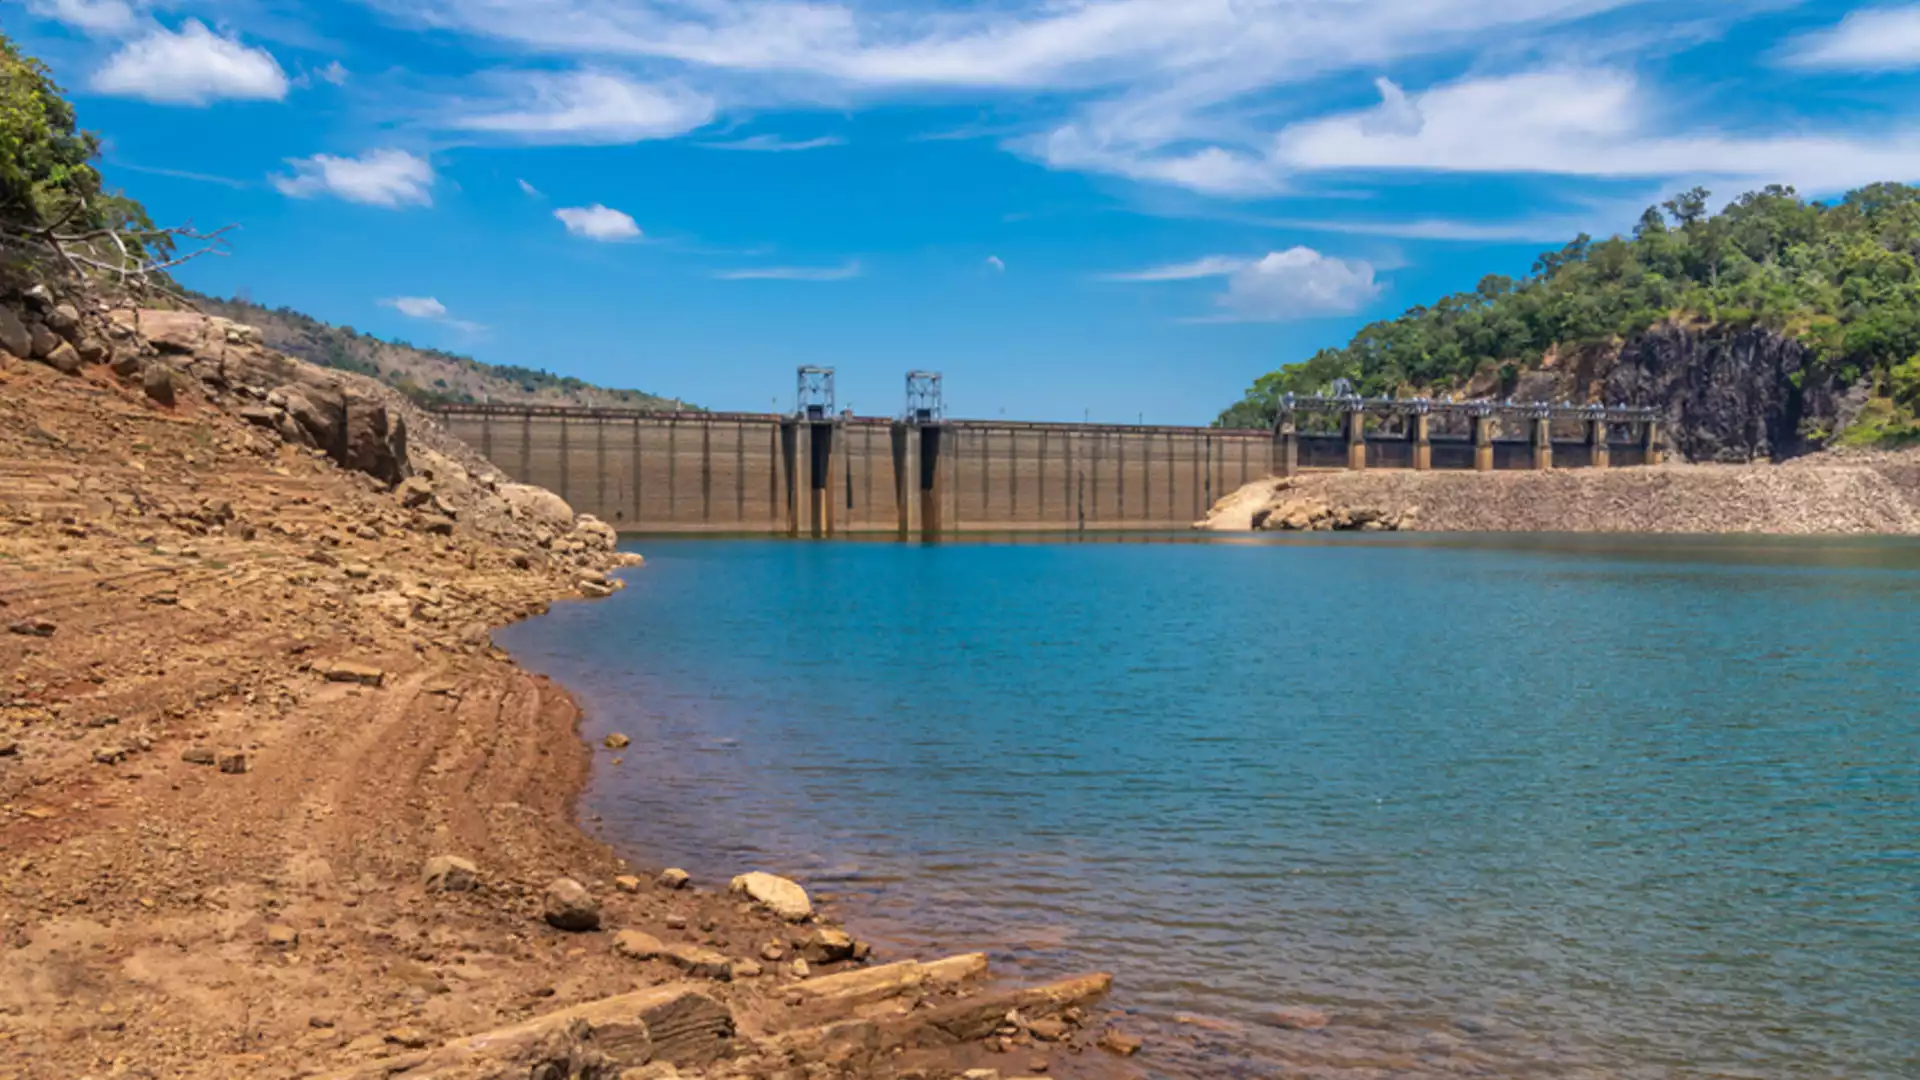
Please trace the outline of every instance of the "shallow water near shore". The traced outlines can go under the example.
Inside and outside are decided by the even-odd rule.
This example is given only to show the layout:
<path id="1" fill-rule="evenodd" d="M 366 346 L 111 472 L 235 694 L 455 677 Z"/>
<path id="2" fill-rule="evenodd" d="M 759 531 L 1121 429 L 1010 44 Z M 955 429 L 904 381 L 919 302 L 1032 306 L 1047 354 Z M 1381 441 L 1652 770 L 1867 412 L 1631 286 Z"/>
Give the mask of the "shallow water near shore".
<path id="1" fill-rule="evenodd" d="M 647 563 L 611 601 L 571 604 L 495 635 L 525 663 L 563 681 L 587 707 L 589 736 L 622 730 L 634 739 L 619 767 L 603 754 L 584 806 L 632 856 L 685 866 L 709 882 L 746 868 L 773 868 L 833 896 L 854 929 L 896 953 L 987 948 L 1011 975 L 1112 969 L 1125 1026 L 1150 1036 L 1142 1064 L 1161 1076 L 1920 1077 L 1920 546 L 1908 541 L 1528 537 L 1182 538 L 1020 539 L 922 546 L 872 542 L 646 541 Z M 1275 1022 L 1284 1006 L 1312 1006 L 1332 1021 L 1320 1031 Z"/>

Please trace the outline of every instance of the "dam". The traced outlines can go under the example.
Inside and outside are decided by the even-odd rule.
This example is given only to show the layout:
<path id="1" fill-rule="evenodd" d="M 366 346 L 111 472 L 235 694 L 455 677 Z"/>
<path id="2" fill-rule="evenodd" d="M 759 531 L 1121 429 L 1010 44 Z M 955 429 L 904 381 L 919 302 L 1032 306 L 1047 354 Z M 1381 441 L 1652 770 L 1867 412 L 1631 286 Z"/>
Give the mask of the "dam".
<path id="1" fill-rule="evenodd" d="M 1204 516 L 1217 499 L 1254 480 L 1321 468 L 1532 469 L 1658 464 L 1658 422 L 1649 410 L 1339 397 L 1286 398 L 1273 430 L 947 419 L 934 394 L 910 395 L 904 418 L 863 417 L 831 411 L 831 387 L 809 395 L 803 368 L 801 401 L 793 414 L 658 411 L 528 405 L 446 404 L 432 410 L 438 420 L 512 479 L 545 487 L 623 532 L 829 536 L 860 533 L 931 537 L 965 531 L 1127 531 L 1184 528 Z"/>

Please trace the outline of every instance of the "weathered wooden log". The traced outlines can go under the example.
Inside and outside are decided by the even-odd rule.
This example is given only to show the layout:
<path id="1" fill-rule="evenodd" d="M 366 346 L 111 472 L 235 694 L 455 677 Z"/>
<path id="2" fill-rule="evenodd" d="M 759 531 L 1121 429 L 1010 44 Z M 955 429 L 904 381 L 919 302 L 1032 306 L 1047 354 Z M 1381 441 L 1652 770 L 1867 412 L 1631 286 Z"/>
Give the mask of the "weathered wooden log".
<path id="1" fill-rule="evenodd" d="M 588 1069 L 617 1070 L 659 1061 L 688 1066 L 707 1065 L 733 1050 L 734 1023 L 731 1013 L 718 1002 L 686 984 L 671 984 L 586 1003 L 505 1028 L 459 1039 L 432 1050 L 372 1061 L 324 1075 L 320 1080 L 384 1080 L 395 1077 L 417 1080 L 440 1076 L 513 1075 L 545 1075 L 550 1065 L 567 1077 Z"/>

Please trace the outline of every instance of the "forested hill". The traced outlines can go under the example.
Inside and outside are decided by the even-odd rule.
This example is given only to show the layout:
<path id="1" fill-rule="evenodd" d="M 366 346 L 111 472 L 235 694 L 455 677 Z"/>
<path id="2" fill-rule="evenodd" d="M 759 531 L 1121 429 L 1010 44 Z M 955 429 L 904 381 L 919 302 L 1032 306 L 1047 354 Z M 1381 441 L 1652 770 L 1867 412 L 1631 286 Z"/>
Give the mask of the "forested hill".
<path id="1" fill-rule="evenodd" d="M 444 351 L 380 339 L 345 327 L 336 327 L 286 307 L 271 309 L 240 299 L 223 299 L 196 295 L 191 298 L 203 311 L 260 328 L 267 346 L 316 364 L 378 377 L 423 404 L 484 402 L 622 408 L 664 409 L 689 408 L 685 403 L 642 391 L 599 387 L 576 378 L 520 366 L 489 364 Z"/>
<path id="2" fill-rule="evenodd" d="M 1786 346 L 1787 360 L 1768 369 L 1725 363 L 1710 378 L 1723 384 L 1780 377 L 1778 413 L 1798 423 L 1800 436 L 1817 443 L 1837 436 L 1859 443 L 1915 438 L 1920 426 L 1920 187 L 1888 183 L 1862 188 L 1833 203 L 1810 202 L 1777 185 L 1741 196 L 1716 213 L 1709 213 L 1709 192 L 1697 188 L 1645 212 L 1631 236 L 1595 241 L 1586 234 L 1539 258 L 1525 278 L 1485 277 L 1476 289 L 1365 327 L 1345 347 L 1328 349 L 1259 378 L 1243 400 L 1221 414 L 1223 427 L 1270 425 L 1281 394 L 1323 391 L 1337 378 L 1350 379 L 1363 394 L 1461 393 L 1504 396 L 1544 384 L 1534 379 L 1580 356 L 1585 381 L 1562 377 L 1544 382 L 1577 397 L 1591 397 L 1636 380 L 1604 380 L 1613 362 L 1652 338 L 1666 343 L 1660 364 L 1684 364 L 1729 350 L 1695 346 L 1743 340 L 1749 359 L 1758 340 Z M 1703 383 L 1709 375 L 1681 373 L 1663 386 Z M 1800 401 L 1817 386 L 1823 399 L 1818 408 Z M 1675 351 L 1676 336 L 1693 341 Z"/>

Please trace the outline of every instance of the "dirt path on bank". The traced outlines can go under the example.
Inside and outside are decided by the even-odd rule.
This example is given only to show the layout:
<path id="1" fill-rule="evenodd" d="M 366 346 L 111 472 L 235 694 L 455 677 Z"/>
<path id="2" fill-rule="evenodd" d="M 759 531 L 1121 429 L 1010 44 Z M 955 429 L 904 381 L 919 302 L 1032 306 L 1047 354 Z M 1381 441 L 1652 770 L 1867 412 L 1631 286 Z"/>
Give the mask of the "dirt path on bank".
<path id="1" fill-rule="evenodd" d="M 0 354 L 0 1080 L 88 1077 L 299 1077 L 371 1062 L 366 1076 L 518 1076 L 618 1076 L 951 1076 L 970 1066 L 1071 1076 L 1113 1076 L 1121 1059 L 1091 1048 L 1100 1031 L 1085 1009 L 1106 987 L 1097 979 L 1020 997 L 981 987 L 979 965 L 874 967 L 828 916 L 795 924 L 704 881 L 685 889 L 635 869 L 575 827 L 573 805 L 593 763 L 568 694 L 493 649 L 486 630 L 600 587 L 611 554 L 582 554 L 529 527 L 523 545 L 409 504 L 420 500 L 264 431 L 188 383 L 166 408 L 97 366 L 73 376 Z M 647 1071 L 620 1069 L 640 1020 L 571 1021 L 547 1032 L 535 1058 L 448 1065 L 442 1043 L 645 988 L 658 989 Z M 600 909 L 600 931 L 568 933 L 550 924 L 547 889 L 560 876 L 580 882 Z M 448 855 L 471 861 L 478 883 L 464 892 L 428 888 L 428 860 Z M 831 992 L 836 971 L 885 984 Z"/>

